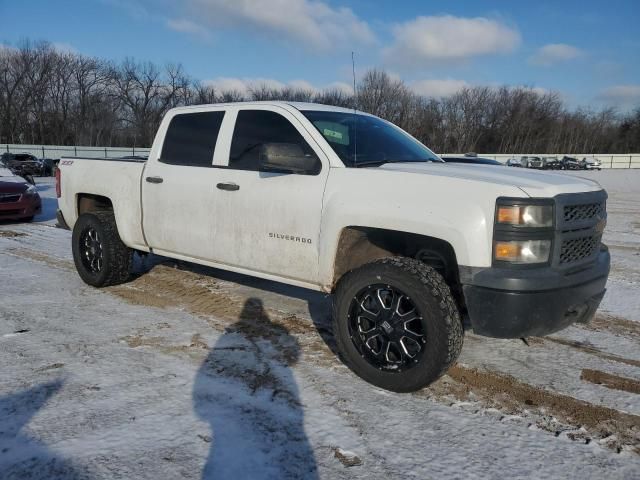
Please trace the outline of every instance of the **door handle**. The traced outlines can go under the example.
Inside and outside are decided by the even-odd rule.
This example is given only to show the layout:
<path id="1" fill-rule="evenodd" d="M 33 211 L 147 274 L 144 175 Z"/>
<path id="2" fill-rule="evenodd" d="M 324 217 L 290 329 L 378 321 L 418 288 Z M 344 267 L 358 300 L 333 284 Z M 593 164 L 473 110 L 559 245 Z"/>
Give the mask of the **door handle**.
<path id="1" fill-rule="evenodd" d="M 158 184 L 163 182 L 163 178 L 155 176 L 153 177 L 146 177 L 145 181 L 146 180 L 149 184 L 150 183 Z"/>
<path id="2" fill-rule="evenodd" d="M 222 190 L 229 191 L 236 191 L 240 189 L 240 186 L 234 183 L 217 183 L 217 188 Z"/>

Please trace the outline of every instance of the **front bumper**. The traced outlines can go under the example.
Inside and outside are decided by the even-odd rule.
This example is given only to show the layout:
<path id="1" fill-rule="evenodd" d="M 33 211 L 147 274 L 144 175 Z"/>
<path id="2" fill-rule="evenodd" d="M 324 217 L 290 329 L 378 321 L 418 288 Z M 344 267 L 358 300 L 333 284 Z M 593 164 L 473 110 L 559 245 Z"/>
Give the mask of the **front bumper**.
<path id="1" fill-rule="evenodd" d="M 41 213 L 42 208 L 41 198 L 37 194 L 33 195 L 22 194 L 17 202 L 0 203 L 0 221 L 9 220 L 17 220 L 32 217 L 40 213 Z"/>
<path id="2" fill-rule="evenodd" d="M 482 269 L 467 268 L 463 275 L 463 291 L 468 312 L 474 332 L 480 335 L 499 338 L 518 338 L 530 336 L 543 336 L 560 330 L 576 322 L 585 323 L 592 318 L 603 297 L 610 266 L 610 256 L 607 248 L 603 246 L 593 264 L 587 268 L 569 275 L 556 271 L 551 268 L 529 269 L 488 268 Z"/>

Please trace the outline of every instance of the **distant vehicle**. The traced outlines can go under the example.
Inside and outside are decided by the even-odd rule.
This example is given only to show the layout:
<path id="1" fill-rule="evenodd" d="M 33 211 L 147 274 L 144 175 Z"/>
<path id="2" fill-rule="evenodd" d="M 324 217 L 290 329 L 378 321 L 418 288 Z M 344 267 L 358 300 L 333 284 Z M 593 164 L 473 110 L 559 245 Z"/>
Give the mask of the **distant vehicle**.
<path id="1" fill-rule="evenodd" d="M 466 154 L 463 156 L 453 156 L 441 157 L 445 162 L 452 163 L 476 164 L 489 165 L 493 165 L 504 166 L 504 164 L 498 161 L 488 158 L 478 157 L 477 154 Z"/>
<path id="2" fill-rule="evenodd" d="M 54 172 L 56 166 L 59 161 L 59 159 L 42 158 L 42 159 L 38 160 L 40 161 L 42 165 L 41 174 L 43 176 L 53 176 Z"/>
<path id="3" fill-rule="evenodd" d="M 511 158 L 507 160 L 506 165 L 512 167 L 523 167 L 523 164 L 521 159 L 513 158 Z"/>
<path id="4" fill-rule="evenodd" d="M 601 161 L 598 159 L 594 157 L 586 157 L 581 161 L 582 167 L 583 169 L 588 170 L 601 170 Z"/>
<path id="5" fill-rule="evenodd" d="M 16 154 L 7 152 L 3 154 L 0 157 L 5 165 L 15 174 L 20 176 L 31 175 L 41 175 L 43 168 L 43 162 L 33 155 L 28 153 L 22 153 Z"/>
<path id="6" fill-rule="evenodd" d="M 521 158 L 526 159 L 527 164 L 526 166 L 527 168 L 540 169 L 544 169 L 545 167 L 545 160 L 539 157 L 523 157 Z"/>
<path id="7" fill-rule="evenodd" d="M 35 215 L 41 213 L 41 200 L 35 186 L 26 182 L 24 178 L 16 175 L 9 169 L 0 165 L 0 221 L 9 220 L 24 220 L 31 221 Z"/>
<path id="8" fill-rule="evenodd" d="M 544 157 L 543 159 L 544 165 L 543 169 L 550 170 L 558 170 L 562 169 L 562 163 L 558 158 L 554 157 Z"/>
<path id="9" fill-rule="evenodd" d="M 20 177 L 28 183 L 35 186 L 35 181 L 32 174 L 25 172 L 21 164 L 10 161 L 11 157 L 6 154 L 2 154 L 4 155 L 0 155 L 0 169 L 6 169 L 10 171 L 12 175 Z"/>
<path id="10" fill-rule="evenodd" d="M 583 169 L 581 162 L 577 159 L 573 157 L 564 156 L 562 160 L 561 161 L 563 170 L 578 170 Z"/>

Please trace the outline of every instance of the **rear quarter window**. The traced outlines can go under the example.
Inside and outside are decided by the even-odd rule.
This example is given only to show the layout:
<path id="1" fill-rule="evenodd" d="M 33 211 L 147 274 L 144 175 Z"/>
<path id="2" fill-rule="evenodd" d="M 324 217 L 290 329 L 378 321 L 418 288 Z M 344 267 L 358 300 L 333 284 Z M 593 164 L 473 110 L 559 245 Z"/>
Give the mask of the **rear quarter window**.
<path id="1" fill-rule="evenodd" d="M 168 164 L 203 167 L 211 167 L 217 139 L 225 112 L 221 111 L 207 112 L 187 113 L 175 115 L 172 119 L 166 133 L 160 158 L 160 162 Z"/>

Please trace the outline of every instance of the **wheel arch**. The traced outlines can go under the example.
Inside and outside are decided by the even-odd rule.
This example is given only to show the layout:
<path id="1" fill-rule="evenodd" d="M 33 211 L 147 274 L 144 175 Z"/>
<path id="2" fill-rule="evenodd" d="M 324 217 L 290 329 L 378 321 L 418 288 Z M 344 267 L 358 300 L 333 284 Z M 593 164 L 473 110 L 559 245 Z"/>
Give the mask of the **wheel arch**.
<path id="1" fill-rule="evenodd" d="M 437 270 L 451 287 L 456 290 L 455 286 L 459 285 L 459 277 L 458 262 L 455 250 L 451 243 L 438 237 L 415 233 L 381 228 L 351 225 L 341 229 L 333 262 L 333 275 L 330 289 L 334 290 L 338 282 L 346 273 L 363 265 L 382 258 L 392 256 L 401 256 L 418 259 Z"/>

